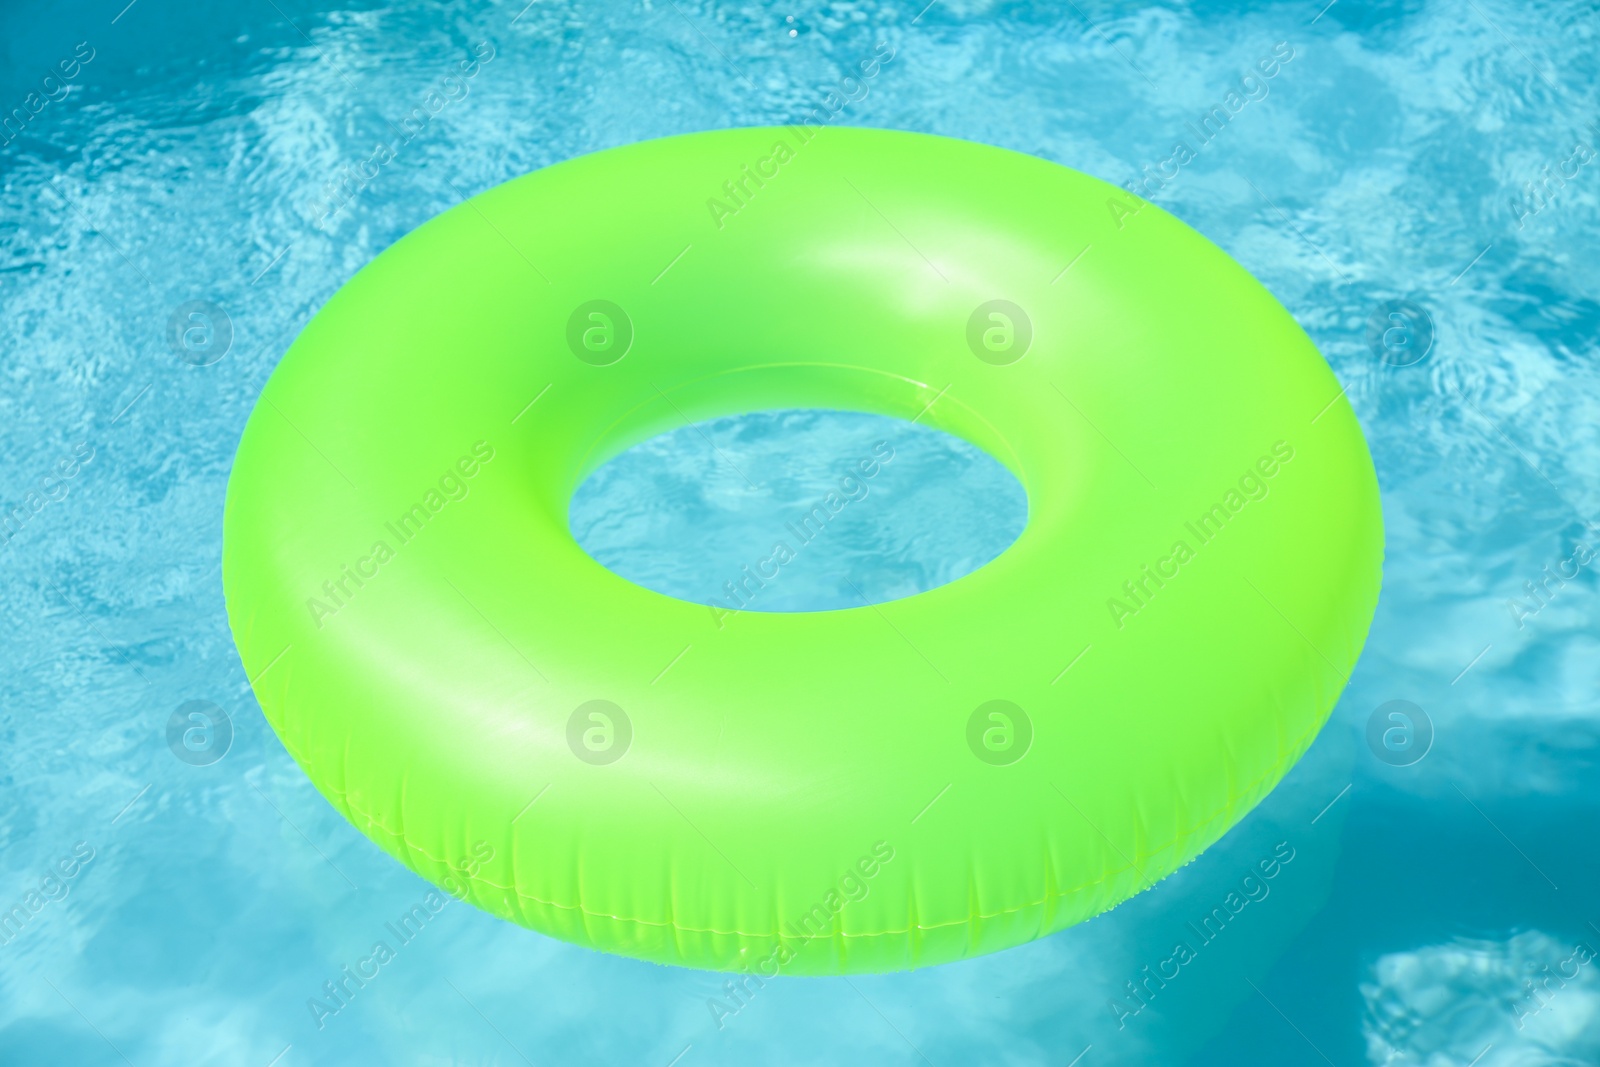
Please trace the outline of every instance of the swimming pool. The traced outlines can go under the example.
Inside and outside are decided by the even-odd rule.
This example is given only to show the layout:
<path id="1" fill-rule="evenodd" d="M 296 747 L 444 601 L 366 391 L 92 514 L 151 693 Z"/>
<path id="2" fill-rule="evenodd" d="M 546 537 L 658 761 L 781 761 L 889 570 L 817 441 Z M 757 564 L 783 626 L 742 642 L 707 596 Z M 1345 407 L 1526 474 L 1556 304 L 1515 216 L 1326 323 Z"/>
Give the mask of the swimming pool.
<path id="1" fill-rule="evenodd" d="M 0 775 L 0 1064 L 805 1064 L 1431 1063 L 1503 1067 L 1600 1062 L 1599 930 L 1594 537 L 1599 494 L 1597 195 L 1597 15 L 1588 6 L 1494 2 L 1111 5 L 845 3 L 793 8 L 695 4 L 322 7 L 270 0 L 195 14 L 151 0 L 0 13 L 0 307 L 6 321 L 0 503 L 26 509 L 4 535 L 4 760 Z M 226 627 L 218 571 L 223 490 L 240 429 L 264 381 L 298 329 L 358 267 L 431 215 L 502 180 L 590 150 L 683 131 L 786 120 L 816 106 L 844 123 L 941 132 L 1029 152 L 1135 187 L 1215 240 L 1276 292 L 1330 360 L 1368 434 L 1385 498 L 1385 589 L 1365 654 L 1326 730 L 1278 790 L 1216 847 L 1157 887 L 1083 926 L 999 955 L 906 975 L 782 980 L 735 999 L 721 975 L 661 968 L 577 949 L 447 903 L 349 827 L 315 792 L 262 721 Z M 837 549 L 851 562 L 899 560 L 863 576 L 887 599 L 982 557 L 1003 478 L 949 490 L 950 521 L 896 557 L 881 539 L 911 521 L 901 512 L 865 512 Z M 648 508 L 672 530 L 702 520 L 700 494 L 672 495 L 662 470 L 715 472 L 698 437 L 681 436 L 598 502 L 624 565 L 657 566 L 634 527 Z M 800 425 L 747 420 L 716 437 L 774 460 L 856 450 L 860 425 L 799 415 Z M 667 571 L 715 588 L 745 561 L 730 539 Z M 795 572 L 796 607 L 817 607 L 839 591 Z M 801 477 L 774 490 L 769 516 L 815 489 Z M 924 470 L 961 461 L 928 442 Z"/>

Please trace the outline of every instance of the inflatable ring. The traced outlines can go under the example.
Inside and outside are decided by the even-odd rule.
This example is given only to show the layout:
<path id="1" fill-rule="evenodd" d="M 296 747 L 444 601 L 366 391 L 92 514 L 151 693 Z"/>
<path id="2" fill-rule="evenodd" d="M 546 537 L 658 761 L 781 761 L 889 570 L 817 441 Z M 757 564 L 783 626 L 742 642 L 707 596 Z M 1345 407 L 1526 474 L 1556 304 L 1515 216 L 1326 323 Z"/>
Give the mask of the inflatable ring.
<path id="1" fill-rule="evenodd" d="M 368 264 L 311 320 L 266 385 L 241 441 L 226 500 L 223 577 L 232 632 L 267 720 L 318 789 L 361 831 L 426 878 L 481 908 L 563 940 L 658 962 L 770 974 L 883 971 L 943 962 L 1016 945 L 1105 911 L 1192 859 L 1267 794 L 1318 733 L 1358 657 L 1379 593 L 1382 533 L 1376 479 L 1360 429 L 1337 381 L 1289 314 L 1237 264 L 1171 215 L 1112 186 L 1037 158 L 951 139 L 874 130 L 806 127 L 727 130 L 642 143 L 581 157 L 488 190 L 422 226 Z M 800 406 L 887 414 L 942 429 L 988 450 L 1018 477 L 1030 501 L 1026 530 L 999 558 L 948 585 L 895 601 L 805 614 L 735 611 L 671 598 L 625 581 L 587 557 L 568 530 L 568 502 L 582 479 L 622 449 L 690 421 Z M 839 476 L 870 476 L 868 455 Z"/>

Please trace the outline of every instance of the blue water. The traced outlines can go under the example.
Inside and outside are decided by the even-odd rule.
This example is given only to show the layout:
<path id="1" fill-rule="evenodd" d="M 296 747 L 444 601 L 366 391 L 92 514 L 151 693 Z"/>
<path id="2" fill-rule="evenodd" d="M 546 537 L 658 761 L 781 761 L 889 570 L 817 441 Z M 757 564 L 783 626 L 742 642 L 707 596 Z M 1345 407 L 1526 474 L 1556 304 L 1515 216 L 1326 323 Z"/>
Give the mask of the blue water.
<path id="1" fill-rule="evenodd" d="M 1600 159 L 1600 18 L 1592 4 L 1471 0 L 1026 5 L 953 0 L 760 7 L 671 0 L 633 5 L 389 3 L 327 9 L 297 0 L 182 7 L 167 0 L 96 0 L 0 8 L 0 290 L 0 504 L 24 510 L 0 548 L 4 654 L 0 675 L 0 908 L 22 908 L 0 947 L 0 1064 L 403 1064 L 1324 1065 L 1531 1066 L 1600 1063 L 1600 844 L 1596 517 L 1600 512 Z M 1235 256 L 1278 295 L 1331 361 L 1369 437 L 1385 499 L 1385 587 L 1367 649 L 1327 729 L 1285 783 L 1223 841 L 1155 889 L 1089 923 L 1011 952 L 907 975 L 777 981 L 718 1029 L 708 1008 L 722 979 L 578 950 L 451 904 L 320 1029 L 306 1004 L 427 891 L 324 804 L 266 727 L 228 636 L 218 575 L 221 508 L 230 462 L 251 403 L 295 333 L 356 269 L 424 219 L 493 184 L 572 155 L 662 134 L 789 119 L 832 98 L 839 122 L 936 132 L 1000 144 L 1140 187 Z M 855 533 L 904 550 L 869 575 L 872 545 L 841 540 L 842 556 L 877 597 L 944 576 L 991 550 L 968 525 L 935 542 L 873 519 Z M 619 486 L 607 495 L 619 570 L 657 566 L 627 546 L 628 515 L 681 525 L 698 498 Z M 1173 946 L 1262 860 L 1288 853 L 1269 889 L 1174 973 Z M 745 560 L 727 541 L 681 579 L 713 590 Z M 383 165 L 365 167 L 396 118 L 438 105 Z M 1203 145 L 1191 127 L 1219 102 L 1237 113 Z M 869 82 L 845 80 L 881 41 L 894 53 Z M 686 469 L 690 442 L 659 444 L 661 470 Z M 811 428 L 850 454 L 850 426 Z"/>
<path id="2" fill-rule="evenodd" d="M 727 611 L 816 611 L 897 599 L 956 580 L 1002 553 L 1022 532 L 1027 518 L 1026 493 L 999 461 L 966 441 L 907 421 L 859 413 L 795 410 L 717 419 L 673 431 L 630 449 L 592 474 L 573 496 L 569 517 L 572 534 L 591 556 L 622 576 L 663 593 Z"/>

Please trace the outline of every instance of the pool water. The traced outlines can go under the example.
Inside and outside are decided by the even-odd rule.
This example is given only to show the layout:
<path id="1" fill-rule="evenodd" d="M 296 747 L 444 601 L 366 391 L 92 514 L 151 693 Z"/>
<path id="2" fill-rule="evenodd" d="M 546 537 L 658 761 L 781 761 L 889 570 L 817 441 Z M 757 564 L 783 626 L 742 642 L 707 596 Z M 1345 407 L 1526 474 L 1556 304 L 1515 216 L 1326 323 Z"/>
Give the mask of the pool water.
<path id="1" fill-rule="evenodd" d="M 0 8 L 0 491 L 4 648 L 0 695 L 0 1064 L 573 1064 L 1458 1065 L 1521 1067 L 1600 1063 L 1600 640 L 1600 371 L 1600 14 L 1588 3 L 1432 0 L 1053 5 L 954 0 L 776 5 L 391 2 L 329 8 L 297 0 L 180 7 L 161 0 L 66 1 Z M 639 963 L 564 945 L 450 902 L 403 939 L 390 927 L 430 892 L 323 802 L 265 725 L 228 634 L 219 579 L 221 509 L 230 462 L 254 399 L 296 332 L 362 264 L 430 216 L 500 181 L 591 150 L 691 130 L 792 120 L 814 106 L 838 122 L 944 133 L 1018 149 L 1135 187 L 1216 241 L 1275 292 L 1329 359 L 1369 437 L 1384 497 L 1387 545 L 1384 591 L 1365 653 L 1324 733 L 1280 787 L 1219 844 L 1152 890 L 1089 923 L 1005 953 L 909 974 L 777 981 L 735 1004 L 718 975 Z M 734 502 L 702 439 L 678 433 L 600 473 L 573 504 L 574 529 L 607 565 L 698 600 L 748 563 L 754 528 L 804 502 L 878 433 L 854 417 L 792 412 L 715 424 L 761 471 L 762 498 Z M 1002 550 L 1026 508 L 1010 478 L 941 439 L 914 432 L 807 570 L 784 575 L 761 610 L 843 606 L 858 594 L 885 600 L 947 579 Z M 327 989 L 381 940 L 392 948 L 377 974 L 333 999 Z M 650 530 L 707 530 L 663 563 Z"/>
<path id="2" fill-rule="evenodd" d="M 998 460 L 966 441 L 904 420 L 847 411 L 789 410 L 715 419 L 663 434 L 606 463 L 580 486 L 571 503 L 570 526 L 577 541 L 597 561 L 641 586 L 730 613 L 741 611 L 818 611 L 896 599 L 951 582 L 1001 554 L 1022 532 L 1027 516 L 1026 492 Z"/>

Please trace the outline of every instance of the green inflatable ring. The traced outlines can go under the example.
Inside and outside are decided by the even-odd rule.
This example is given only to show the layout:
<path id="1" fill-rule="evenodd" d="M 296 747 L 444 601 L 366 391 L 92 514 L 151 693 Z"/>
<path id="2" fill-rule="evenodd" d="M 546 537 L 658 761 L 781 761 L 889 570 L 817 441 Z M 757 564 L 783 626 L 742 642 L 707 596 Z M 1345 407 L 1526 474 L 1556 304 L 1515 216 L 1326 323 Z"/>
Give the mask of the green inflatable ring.
<path id="1" fill-rule="evenodd" d="M 1266 795 L 1318 733 L 1357 660 L 1379 593 L 1383 533 L 1376 479 L 1357 421 L 1333 375 L 1289 314 L 1235 262 L 1172 216 L 1108 184 L 1027 155 L 929 135 L 817 127 L 727 130 L 641 143 L 571 160 L 489 190 L 427 223 L 369 263 L 309 323 L 266 385 L 242 438 L 226 499 L 223 576 L 231 628 L 262 708 L 284 745 L 333 806 L 402 863 L 476 906 L 560 939 L 653 961 L 768 975 L 905 969 L 1012 947 L 1105 911 L 1197 856 Z M 568 531 L 568 500 L 585 475 L 627 447 L 685 423 L 735 413 L 795 407 L 846 409 L 913 419 L 976 443 L 1006 464 L 1029 494 L 1028 526 L 1008 551 L 966 578 L 899 601 L 816 613 L 727 612 L 634 586 L 588 558 Z"/>

